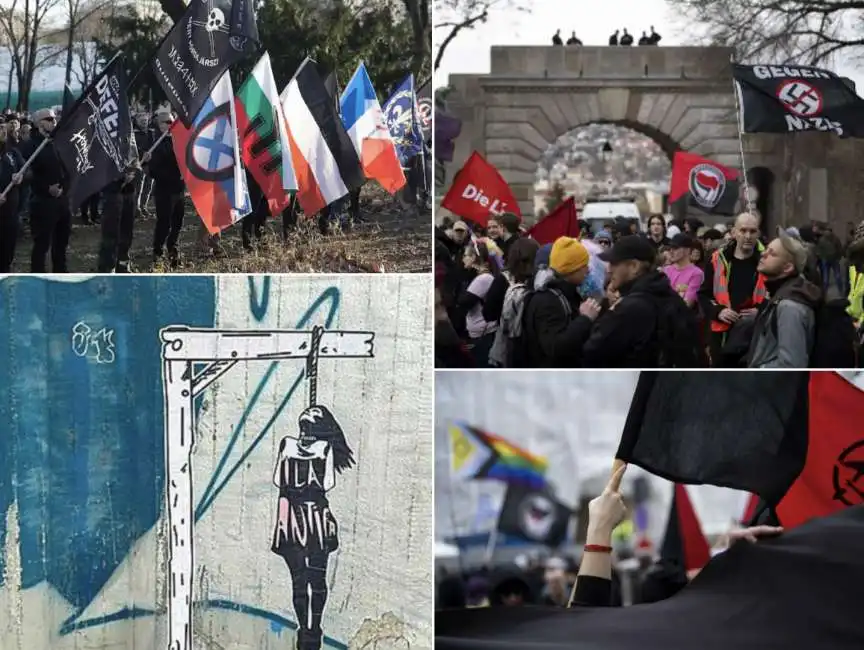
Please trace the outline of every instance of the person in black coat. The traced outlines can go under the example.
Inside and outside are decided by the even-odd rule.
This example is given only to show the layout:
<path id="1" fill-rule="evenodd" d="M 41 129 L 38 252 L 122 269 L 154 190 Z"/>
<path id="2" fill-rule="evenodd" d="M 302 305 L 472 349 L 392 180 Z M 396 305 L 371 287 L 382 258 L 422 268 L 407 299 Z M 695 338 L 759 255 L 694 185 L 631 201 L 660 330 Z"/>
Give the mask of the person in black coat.
<path id="1" fill-rule="evenodd" d="M 0 273 L 10 273 L 14 257 L 19 227 L 19 211 L 20 185 L 23 179 L 21 171 L 25 161 L 16 147 L 16 142 L 9 138 L 5 128 L 0 128 L 0 185 L 0 193 L 9 187 L 9 191 L 5 197 L 0 197 Z"/>
<path id="2" fill-rule="evenodd" d="M 142 174 L 136 160 L 128 166 L 125 177 L 110 184 L 103 191 L 104 200 L 101 227 L 101 239 L 97 272 L 102 273 L 128 273 L 130 260 L 129 256 L 133 235 L 135 217 L 137 212 L 136 193 L 137 182 Z"/>
<path id="3" fill-rule="evenodd" d="M 600 313 L 599 305 L 593 300 L 582 302 L 577 288 L 586 279 L 589 271 L 589 254 L 583 245 L 575 239 L 561 237 L 553 244 L 549 258 L 549 268 L 539 270 L 534 281 L 534 291 L 525 298 L 522 335 L 523 339 L 525 367 L 540 368 L 572 368 L 582 366 L 582 347 L 590 334 L 593 321 Z"/>
<path id="4" fill-rule="evenodd" d="M 184 214 L 184 196 L 185 184 L 173 150 L 172 136 L 168 134 L 151 153 L 145 153 L 141 158 L 147 172 L 154 180 L 153 192 L 156 206 L 157 220 L 154 231 L 153 248 L 154 263 L 162 258 L 163 252 L 167 249 L 169 264 L 173 267 L 179 263 L 177 244 L 183 224 Z M 173 115 L 167 111 L 160 111 L 156 117 L 160 135 L 167 132 L 173 122 Z"/>
<path id="5" fill-rule="evenodd" d="M 46 272 L 46 256 L 51 250 L 52 268 L 53 273 L 67 273 L 67 251 L 71 229 L 71 214 L 68 195 L 69 177 L 59 157 L 54 142 L 49 142 L 31 162 L 31 205 L 30 226 L 34 241 L 31 257 L 31 273 L 42 273 Z M 34 130 L 29 141 L 22 143 L 21 152 L 25 160 L 30 158 L 56 126 L 56 117 L 52 109 L 39 109 L 33 115 Z"/>
<path id="6" fill-rule="evenodd" d="M 583 347 L 583 359 L 586 367 L 605 368 L 654 368 L 660 366 L 661 350 L 666 341 L 661 341 L 658 330 L 661 316 L 669 312 L 672 307 L 685 305 L 664 274 L 656 269 L 656 250 L 647 239 L 639 235 L 630 235 L 616 242 L 612 248 L 601 253 L 598 257 L 612 266 L 612 281 L 621 298 L 598 319 Z M 694 339 L 698 338 L 698 331 L 693 331 Z"/>

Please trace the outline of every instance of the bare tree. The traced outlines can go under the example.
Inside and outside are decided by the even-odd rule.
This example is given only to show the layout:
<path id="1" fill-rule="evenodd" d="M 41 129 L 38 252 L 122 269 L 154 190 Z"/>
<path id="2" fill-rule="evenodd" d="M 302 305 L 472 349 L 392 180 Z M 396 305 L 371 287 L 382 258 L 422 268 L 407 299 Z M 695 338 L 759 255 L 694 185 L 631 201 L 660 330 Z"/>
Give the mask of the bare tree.
<path id="1" fill-rule="evenodd" d="M 73 62 L 75 58 L 79 58 L 79 69 L 82 73 L 99 64 L 95 57 L 95 50 L 92 46 L 92 42 L 98 31 L 92 24 L 98 22 L 99 14 L 113 3 L 106 0 L 65 0 L 67 22 L 64 29 L 66 37 L 66 53 L 65 84 L 69 86 L 73 73 Z M 82 54 L 85 58 L 82 69 L 81 58 Z M 81 81 L 81 75 L 74 73 L 77 78 Z M 89 62 L 88 57 L 94 59 Z M 89 47 L 92 52 L 87 52 Z M 88 74 L 82 75 L 87 78 Z M 88 56 L 92 53 L 92 57 Z"/>
<path id="2" fill-rule="evenodd" d="M 438 70 L 441 64 L 445 50 L 463 30 L 473 29 L 476 25 L 485 23 L 492 11 L 526 11 L 531 0 L 435 0 L 435 16 L 439 21 L 433 28 L 444 36 L 438 40 L 438 48 L 434 62 L 434 70 Z"/>
<path id="3" fill-rule="evenodd" d="M 707 44 L 734 47 L 737 60 L 747 62 L 793 63 L 817 65 L 829 61 L 841 50 L 845 56 L 864 53 L 864 0 L 667 0 L 686 25 L 702 25 L 705 31 L 703 39 Z"/>
<path id="4" fill-rule="evenodd" d="M 420 75 L 431 54 L 432 28 L 431 20 L 432 16 L 429 0 L 402 0 L 404 8 L 411 22 L 413 38 L 412 64 L 411 68 L 416 77 Z"/>
<path id="5" fill-rule="evenodd" d="M 51 43 L 45 43 L 43 37 L 51 26 L 47 14 L 57 7 L 60 0 L 12 0 L 6 6 L 0 7 L 0 27 L 7 40 L 18 89 L 18 110 L 26 110 L 28 104 L 34 76 L 37 70 L 57 57 L 61 53 L 63 48 Z"/>

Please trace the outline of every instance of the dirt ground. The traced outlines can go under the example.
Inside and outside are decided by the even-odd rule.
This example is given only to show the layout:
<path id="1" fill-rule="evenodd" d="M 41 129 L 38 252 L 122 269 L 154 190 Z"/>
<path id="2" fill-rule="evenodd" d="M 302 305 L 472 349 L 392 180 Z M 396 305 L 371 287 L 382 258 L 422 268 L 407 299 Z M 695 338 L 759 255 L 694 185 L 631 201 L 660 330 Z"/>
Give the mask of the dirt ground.
<path id="1" fill-rule="evenodd" d="M 300 218 L 298 228 L 291 232 L 287 241 L 282 242 L 281 219 L 268 219 L 263 240 L 255 251 L 243 250 L 239 224 L 223 233 L 218 253 L 215 257 L 201 244 L 203 227 L 189 199 L 180 240 L 181 265 L 173 271 L 180 273 L 270 273 L 291 272 L 330 273 L 353 272 L 428 272 L 432 270 L 431 211 L 404 204 L 375 185 L 368 185 L 361 194 L 360 212 L 364 222 L 343 228 L 336 224 L 329 235 L 321 235 L 314 220 Z M 74 217 L 68 253 L 69 272 L 95 273 L 100 237 L 99 225 L 85 225 L 78 217 Z M 137 215 L 131 254 L 133 272 L 172 272 L 165 264 L 152 264 L 152 238 L 156 216 L 151 202 L 151 216 Z M 22 225 L 12 272 L 28 273 L 32 240 L 28 227 Z"/>

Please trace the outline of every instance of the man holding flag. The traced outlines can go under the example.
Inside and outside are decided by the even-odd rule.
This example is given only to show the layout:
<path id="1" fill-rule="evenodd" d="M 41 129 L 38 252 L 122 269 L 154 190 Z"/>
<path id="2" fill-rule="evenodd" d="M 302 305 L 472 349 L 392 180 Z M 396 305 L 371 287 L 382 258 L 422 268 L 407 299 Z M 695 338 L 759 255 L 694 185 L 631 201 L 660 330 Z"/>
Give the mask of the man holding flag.
<path id="1" fill-rule="evenodd" d="M 418 179 L 416 171 L 416 157 L 420 156 L 422 165 L 422 158 L 425 154 L 423 139 L 418 117 L 418 111 L 413 72 L 403 80 L 387 101 L 383 108 L 387 121 L 387 125 L 396 145 L 396 150 L 402 167 L 409 171 L 408 184 L 410 195 L 409 202 L 415 203 L 424 175 Z"/>

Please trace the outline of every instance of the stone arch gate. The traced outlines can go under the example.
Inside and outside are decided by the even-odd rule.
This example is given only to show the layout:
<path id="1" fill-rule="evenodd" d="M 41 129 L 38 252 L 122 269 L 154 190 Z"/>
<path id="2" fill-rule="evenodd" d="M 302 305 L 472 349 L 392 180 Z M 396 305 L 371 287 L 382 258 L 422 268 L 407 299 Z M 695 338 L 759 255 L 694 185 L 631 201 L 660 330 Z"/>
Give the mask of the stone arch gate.
<path id="1" fill-rule="evenodd" d="M 719 163 L 741 170 L 736 110 L 730 64 L 731 49 L 719 47 L 630 47 L 494 46 L 491 50 L 491 73 L 482 75 L 451 74 L 451 92 L 447 98 L 447 111 L 464 121 L 453 160 L 446 168 L 448 182 L 475 149 L 501 170 L 529 221 L 533 216 L 533 187 L 538 161 L 546 147 L 568 131 L 585 124 L 603 122 L 623 124 L 654 139 L 670 155 L 679 148 L 714 159 Z M 760 188 L 770 223 L 799 224 L 812 217 L 845 224 L 853 218 L 849 208 L 861 213 L 861 197 L 852 198 L 850 186 L 864 187 L 864 175 L 854 163 L 855 145 L 824 134 L 807 133 L 791 135 L 746 135 L 743 142 L 747 169 L 763 168 L 771 172 L 760 175 L 777 180 L 770 187 Z M 850 196 L 845 205 L 834 199 L 844 193 Z"/>

